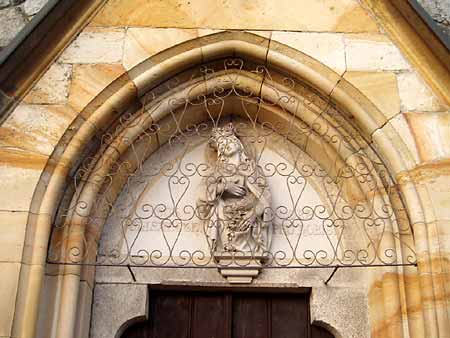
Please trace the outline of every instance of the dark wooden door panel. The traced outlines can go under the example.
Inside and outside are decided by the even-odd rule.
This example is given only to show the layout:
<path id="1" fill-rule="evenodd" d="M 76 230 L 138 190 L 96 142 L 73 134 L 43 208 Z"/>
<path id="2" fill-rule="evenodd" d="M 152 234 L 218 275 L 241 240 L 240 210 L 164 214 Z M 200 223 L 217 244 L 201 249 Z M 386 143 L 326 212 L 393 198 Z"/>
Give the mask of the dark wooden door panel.
<path id="1" fill-rule="evenodd" d="M 238 295 L 233 295 L 232 304 L 232 316 L 233 338 L 268 338 L 268 331 L 270 318 L 268 312 L 268 300 L 260 296 L 248 295 Z"/>
<path id="2" fill-rule="evenodd" d="M 227 293 L 171 292 L 151 291 L 150 296 L 150 302 L 149 321 L 136 324 L 125 331 L 121 338 L 334 338 L 327 330 L 310 324 L 309 313 L 309 294 L 284 294 Z"/>
<path id="3" fill-rule="evenodd" d="M 193 308 L 191 323 L 191 333 L 190 338 L 232 338 L 228 335 L 229 317 L 228 311 L 227 298 L 222 295 L 208 294 L 199 294 L 201 295 L 192 296 Z"/>
<path id="4" fill-rule="evenodd" d="M 271 298 L 271 338 L 308 338 L 309 322 L 309 316 L 308 301 L 306 295 L 299 294 L 301 295 L 291 294 L 293 295 L 282 295 Z"/>
<path id="5" fill-rule="evenodd" d="M 163 293 L 151 298 L 151 302 L 150 321 L 152 329 L 151 330 L 151 338 L 189 338 L 191 303 L 190 295 L 185 295 L 181 293 Z"/>

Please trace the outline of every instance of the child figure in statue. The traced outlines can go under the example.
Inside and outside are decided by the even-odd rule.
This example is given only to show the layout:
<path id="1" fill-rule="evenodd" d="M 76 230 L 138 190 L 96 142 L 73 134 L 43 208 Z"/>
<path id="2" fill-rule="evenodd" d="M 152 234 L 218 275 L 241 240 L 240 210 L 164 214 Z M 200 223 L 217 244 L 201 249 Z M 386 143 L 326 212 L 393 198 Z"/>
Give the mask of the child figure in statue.
<path id="1" fill-rule="evenodd" d="M 200 191 L 200 196 L 198 200 L 198 214 L 207 224 L 207 236 L 213 254 L 218 255 L 225 253 L 240 253 L 245 256 L 261 256 L 268 252 L 270 245 L 272 232 L 271 211 L 270 207 L 271 197 L 266 180 L 260 167 L 248 155 L 236 133 L 234 126 L 230 123 L 226 127 L 213 129 L 209 144 L 215 151 L 217 157 L 216 164 L 212 167 L 213 173 L 204 178 Z"/>

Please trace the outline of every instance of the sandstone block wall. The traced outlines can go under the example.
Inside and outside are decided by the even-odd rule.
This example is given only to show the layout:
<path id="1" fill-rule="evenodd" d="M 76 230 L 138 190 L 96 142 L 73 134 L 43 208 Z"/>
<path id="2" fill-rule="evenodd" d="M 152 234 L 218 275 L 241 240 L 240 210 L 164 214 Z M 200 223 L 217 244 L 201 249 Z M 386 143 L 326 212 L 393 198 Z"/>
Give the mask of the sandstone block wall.
<path id="1" fill-rule="evenodd" d="M 407 172 L 392 172 L 398 182 L 405 185 L 412 180 L 430 197 L 424 208 L 431 213 L 425 228 L 427 232 L 414 234 L 430 245 L 434 267 L 442 281 L 450 281 L 450 239 L 450 194 L 450 113 L 448 105 L 437 97 L 367 11 L 355 0 L 241 1 L 211 1 L 211 6 L 205 6 L 203 0 L 177 1 L 111 0 L 49 69 L 0 128 L 0 240 L 0 271 L 4 272 L 0 282 L 0 337 L 11 337 L 20 271 L 44 269 L 42 266 L 30 266 L 22 261 L 23 248 L 30 244 L 25 242 L 25 231 L 29 220 L 36 216 L 30 209 L 35 189 L 50 156 L 64 133 L 85 106 L 113 81 L 150 56 L 182 42 L 223 30 L 247 30 L 296 49 L 320 61 L 358 89 L 377 106 L 384 116 L 384 124 L 372 133 L 372 138 L 380 140 L 398 132 L 403 141 L 396 145 L 399 149 L 407 149 L 410 155 Z M 17 32 L 17 27 L 23 27 L 45 1 L 28 0 L 20 5 L 4 7 L 0 12 L 0 47 L 6 45 Z M 437 297 L 442 306 L 448 308 L 449 289 L 437 289 L 426 301 Z M 443 16 L 448 5 L 438 12 Z M 0 7 L 8 1 L 0 0 Z"/>

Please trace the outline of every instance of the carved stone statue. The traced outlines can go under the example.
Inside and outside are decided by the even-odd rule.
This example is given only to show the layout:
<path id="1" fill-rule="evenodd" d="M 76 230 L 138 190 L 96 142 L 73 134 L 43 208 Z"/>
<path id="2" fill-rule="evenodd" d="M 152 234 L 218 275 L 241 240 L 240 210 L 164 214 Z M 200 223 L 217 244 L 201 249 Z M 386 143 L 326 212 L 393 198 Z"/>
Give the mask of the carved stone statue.
<path id="1" fill-rule="evenodd" d="M 250 157 L 243 144 L 236 134 L 235 127 L 231 123 L 222 128 L 214 128 L 210 138 L 210 144 L 216 156 L 216 161 L 211 174 L 204 178 L 200 191 L 200 196 L 198 200 L 198 207 L 200 218 L 205 219 L 208 239 L 212 252 L 215 256 L 232 255 L 243 257 L 262 257 L 270 248 L 272 234 L 271 195 L 265 178 L 260 167 L 256 163 L 254 159 Z"/>

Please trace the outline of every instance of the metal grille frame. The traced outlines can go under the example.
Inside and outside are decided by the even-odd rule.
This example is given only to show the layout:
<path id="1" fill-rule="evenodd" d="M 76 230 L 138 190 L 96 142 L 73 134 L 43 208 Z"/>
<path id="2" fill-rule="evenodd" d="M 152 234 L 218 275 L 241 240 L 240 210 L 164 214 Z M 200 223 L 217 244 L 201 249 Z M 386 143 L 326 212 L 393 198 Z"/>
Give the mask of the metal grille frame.
<path id="1" fill-rule="evenodd" d="M 47 260 L 48 264 L 176 268 L 216 268 L 220 265 L 234 264 L 244 268 L 256 261 L 265 268 L 311 268 L 366 267 L 416 265 L 412 229 L 399 192 L 388 170 L 374 148 L 353 123 L 352 118 L 333 104 L 329 98 L 295 78 L 252 61 L 238 58 L 228 58 L 207 63 L 176 75 L 149 91 L 141 98 L 142 108 L 130 110 L 118 118 L 114 126 L 94 145 L 77 168 L 55 219 Z M 184 203 L 192 181 L 209 177 L 215 165 L 214 160 L 195 163 L 189 160 L 189 152 L 196 147 L 208 145 L 213 128 L 232 122 L 236 132 L 267 180 L 276 178 L 278 182 L 284 182 L 286 190 L 285 203 L 270 207 L 274 234 L 282 249 L 267 250 L 263 254 L 232 252 L 227 263 L 216 261 L 208 235 L 208 222 L 200 217 L 197 205 Z M 162 179 L 166 182 L 165 191 L 171 199 L 165 203 L 142 203 L 134 193 L 149 182 Z M 192 232 L 193 219 L 202 221 L 195 231 L 203 237 L 202 249 L 180 247 L 183 237 Z M 321 233 L 326 245 L 313 250 L 307 246 L 305 233 L 312 223 Z M 161 240 L 158 245 L 152 247 L 140 240 L 148 230 L 148 220 L 152 221 Z M 286 161 L 264 162 L 264 156 L 275 143 L 288 155 Z M 322 203 L 310 204 L 301 197 L 306 187 L 311 185 L 322 194 Z M 176 159 L 165 160 L 161 154 L 176 154 Z M 90 199 L 89 187 L 98 192 L 95 199 Z M 115 234 L 116 242 L 107 240 L 108 232 Z M 135 137 L 128 136 L 130 129 Z M 123 155 L 114 157 L 115 152 Z"/>

